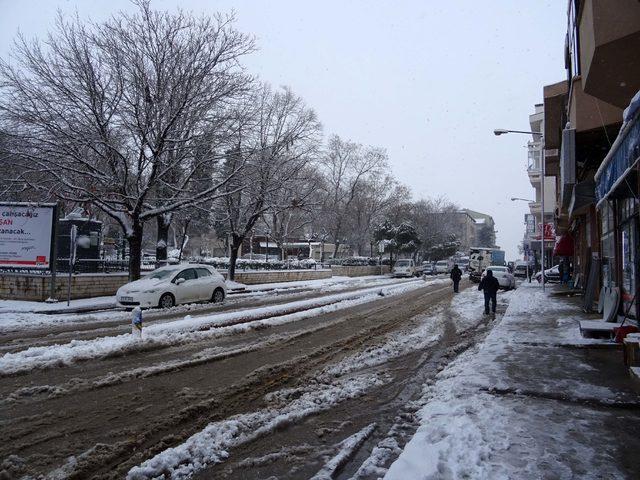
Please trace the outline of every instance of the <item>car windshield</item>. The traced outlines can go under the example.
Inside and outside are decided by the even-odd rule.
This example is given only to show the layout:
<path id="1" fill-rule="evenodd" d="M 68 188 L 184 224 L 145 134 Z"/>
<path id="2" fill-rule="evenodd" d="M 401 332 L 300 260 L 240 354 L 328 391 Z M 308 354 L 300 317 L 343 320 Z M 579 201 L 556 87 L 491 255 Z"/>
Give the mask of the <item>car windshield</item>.
<path id="1" fill-rule="evenodd" d="M 396 266 L 403 267 L 409 266 L 410 265 L 410 261 L 408 260 L 401 260 L 397 262 Z"/>
<path id="2" fill-rule="evenodd" d="M 492 270 L 494 273 L 499 272 L 504 272 L 506 271 L 506 267 L 490 267 L 489 270 Z"/>
<path id="3" fill-rule="evenodd" d="M 161 268 L 161 269 L 156 270 L 147 276 L 147 278 L 152 279 L 165 279 L 169 277 L 178 271 L 178 269 L 165 269 Z"/>
<path id="4" fill-rule="evenodd" d="M 437 264 L 438 265 L 443 266 L 441 265 L 446 265 L 449 263 L 445 261 L 438 261 Z"/>

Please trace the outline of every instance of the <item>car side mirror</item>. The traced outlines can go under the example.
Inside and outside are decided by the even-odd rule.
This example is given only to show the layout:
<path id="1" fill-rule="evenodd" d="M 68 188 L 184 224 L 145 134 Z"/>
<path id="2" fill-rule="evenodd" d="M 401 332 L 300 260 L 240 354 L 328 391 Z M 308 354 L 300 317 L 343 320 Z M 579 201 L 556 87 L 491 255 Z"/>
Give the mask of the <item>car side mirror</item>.
<path id="1" fill-rule="evenodd" d="M 179 278 L 175 281 L 176 285 L 179 285 L 185 282 L 186 281 L 185 278 L 179 277 L 181 278 Z"/>

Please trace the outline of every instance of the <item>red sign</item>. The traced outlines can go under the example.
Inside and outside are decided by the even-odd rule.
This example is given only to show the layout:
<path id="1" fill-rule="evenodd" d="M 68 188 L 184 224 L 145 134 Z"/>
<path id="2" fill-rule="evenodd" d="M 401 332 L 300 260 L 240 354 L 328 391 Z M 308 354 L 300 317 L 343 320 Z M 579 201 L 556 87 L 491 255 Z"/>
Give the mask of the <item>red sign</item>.
<path id="1" fill-rule="evenodd" d="M 550 223 L 544 223 L 544 241 L 554 241 L 554 243 L 556 239 L 555 230 L 554 224 Z M 537 232 L 533 239 L 540 240 L 541 237 L 540 230 L 541 225 L 537 225 Z"/>

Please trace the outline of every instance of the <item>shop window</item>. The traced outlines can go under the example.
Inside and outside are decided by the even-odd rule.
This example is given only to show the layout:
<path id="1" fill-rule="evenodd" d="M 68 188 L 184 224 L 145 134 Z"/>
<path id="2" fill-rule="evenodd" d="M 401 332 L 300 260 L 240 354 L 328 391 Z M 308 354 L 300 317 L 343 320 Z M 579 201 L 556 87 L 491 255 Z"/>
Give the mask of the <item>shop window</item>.
<path id="1" fill-rule="evenodd" d="M 601 215 L 601 226 L 602 230 L 601 241 L 602 249 L 601 253 L 602 261 L 603 286 L 608 287 L 612 287 L 616 285 L 615 243 L 614 220 L 614 212 L 608 200 L 600 211 Z"/>
<path id="2" fill-rule="evenodd" d="M 637 296 L 638 278 L 638 263 L 639 254 L 638 221 L 637 215 L 638 203 L 635 198 L 630 198 L 619 201 L 619 217 L 621 236 L 621 266 L 622 270 L 621 274 L 621 294 L 623 302 L 623 312 L 629 312 L 630 317 L 637 318 L 637 310 L 638 300 Z"/>

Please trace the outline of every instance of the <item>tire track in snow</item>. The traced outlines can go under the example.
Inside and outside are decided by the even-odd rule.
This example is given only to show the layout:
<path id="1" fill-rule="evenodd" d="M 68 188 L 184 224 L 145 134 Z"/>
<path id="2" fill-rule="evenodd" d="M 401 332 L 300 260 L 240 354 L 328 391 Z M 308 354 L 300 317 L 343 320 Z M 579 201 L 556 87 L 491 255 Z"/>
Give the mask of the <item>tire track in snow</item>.
<path id="1" fill-rule="evenodd" d="M 43 347 L 32 347 L 18 352 L 4 354 L 0 359 L 0 376 L 11 375 L 37 369 L 65 366 L 76 362 L 160 349 L 219 336 L 296 321 L 326 312 L 333 305 L 346 308 L 371 301 L 381 292 L 385 295 L 392 295 L 417 288 L 423 288 L 434 284 L 419 280 L 411 283 L 382 288 L 376 287 L 314 299 L 297 301 L 277 306 L 258 308 L 202 317 L 186 317 L 182 320 L 146 327 L 142 341 L 129 334 L 112 337 L 102 337 L 92 340 L 72 341 L 66 344 L 59 344 Z"/>

